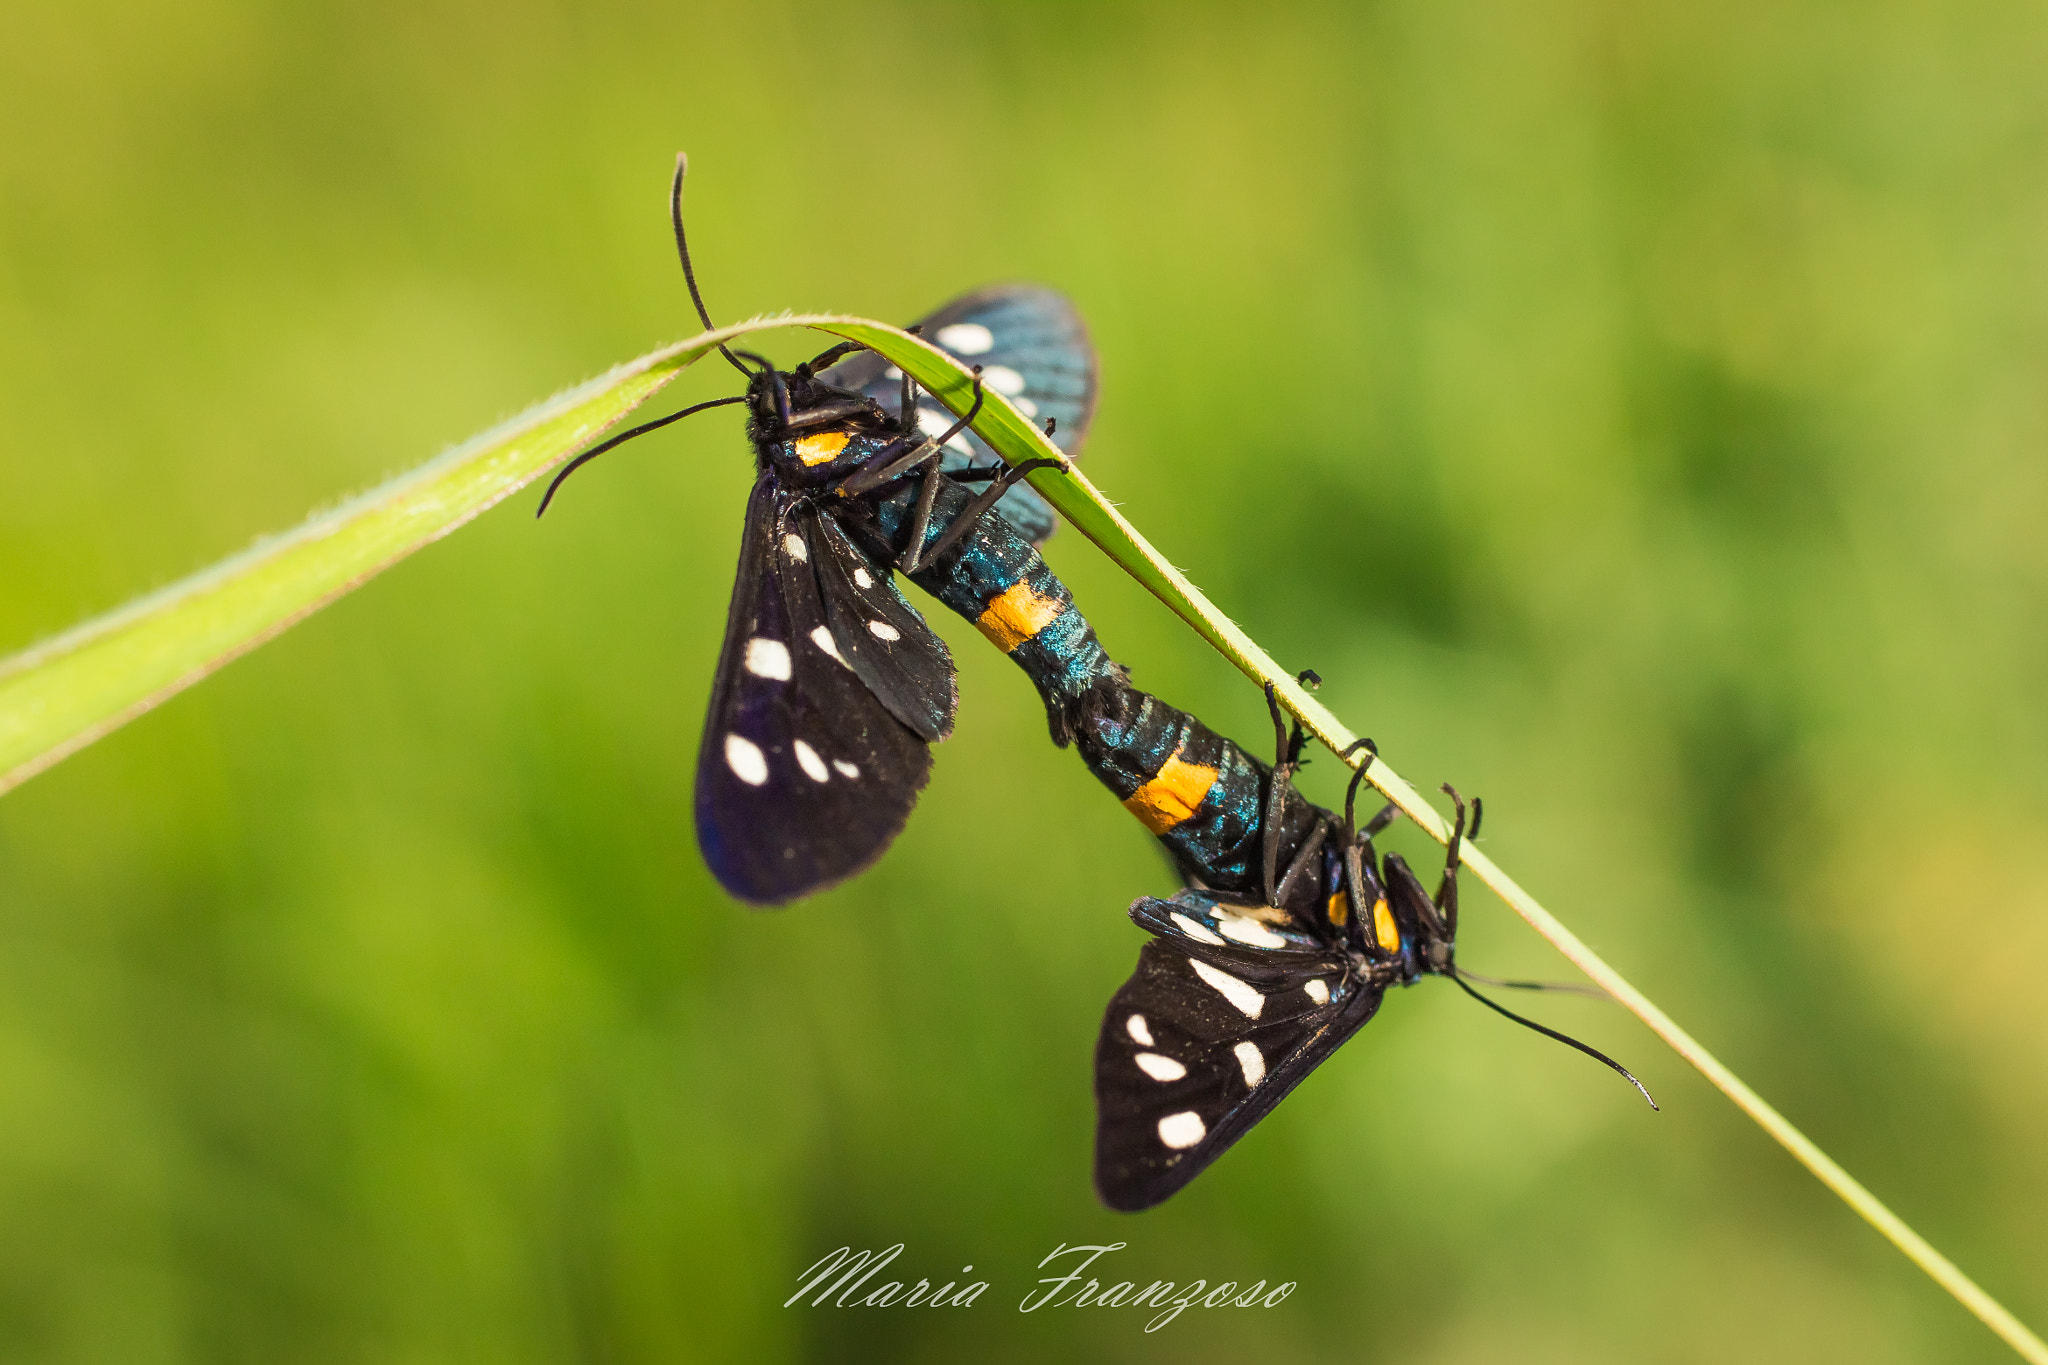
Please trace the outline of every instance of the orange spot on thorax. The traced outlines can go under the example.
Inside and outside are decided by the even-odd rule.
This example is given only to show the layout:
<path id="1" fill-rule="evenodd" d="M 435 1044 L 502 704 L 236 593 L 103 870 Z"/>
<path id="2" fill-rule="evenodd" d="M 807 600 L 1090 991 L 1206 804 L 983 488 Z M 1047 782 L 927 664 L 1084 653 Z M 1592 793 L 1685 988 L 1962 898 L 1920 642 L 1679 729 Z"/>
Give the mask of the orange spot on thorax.
<path id="1" fill-rule="evenodd" d="M 837 458 L 851 438 L 846 432 L 816 432 L 794 442 L 794 451 L 801 462 L 807 467 L 829 462 Z"/>

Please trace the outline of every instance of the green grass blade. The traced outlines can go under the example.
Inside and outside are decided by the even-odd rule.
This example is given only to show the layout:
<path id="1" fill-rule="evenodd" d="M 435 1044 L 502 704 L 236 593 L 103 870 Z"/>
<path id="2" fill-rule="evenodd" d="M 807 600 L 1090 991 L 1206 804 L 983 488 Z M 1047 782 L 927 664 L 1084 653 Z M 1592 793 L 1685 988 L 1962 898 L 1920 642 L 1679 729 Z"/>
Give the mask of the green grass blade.
<path id="1" fill-rule="evenodd" d="M 184 689 L 520 489 L 629 412 L 724 339 L 801 320 L 762 319 L 690 339 L 641 357 L 539 405 L 420 466 L 202 572 L 0 662 L 0 793 L 10 789 Z"/>

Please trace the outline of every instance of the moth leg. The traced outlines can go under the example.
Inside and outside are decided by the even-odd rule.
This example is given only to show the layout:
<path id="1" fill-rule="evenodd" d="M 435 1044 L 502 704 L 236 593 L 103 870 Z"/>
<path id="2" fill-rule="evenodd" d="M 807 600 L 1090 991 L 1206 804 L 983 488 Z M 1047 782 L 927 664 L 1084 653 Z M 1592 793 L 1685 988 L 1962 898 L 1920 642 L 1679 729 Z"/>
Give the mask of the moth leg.
<path id="1" fill-rule="evenodd" d="M 1446 782 L 1441 788 L 1452 800 L 1456 809 L 1452 835 L 1447 844 L 1444 872 L 1433 902 L 1453 944 L 1456 936 L 1458 905 L 1458 873 L 1461 865 L 1462 845 L 1467 835 L 1467 804 L 1455 788 Z M 1483 807 L 1476 797 L 1472 802 L 1471 837 L 1476 837 Z"/>
<path id="2" fill-rule="evenodd" d="M 867 349 L 861 342 L 845 341 L 835 345 L 799 366 L 800 371 L 809 374 L 813 374 L 830 366 L 850 354 Z"/>
<path id="3" fill-rule="evenodd" d="M 1368 738 L 1362 738 L 1346 748 L 1341 756 L 1346 758 L 1362 747 L 1368 752 L 1369 758 L 1355 770 L 1347 790 L 1344 812 L 1344 861 L 1347 899 L 1352 921 L 1358 928 L 1366 951 L 1377 959 L 1387 951 L 1378 942 L 1376 917 L 1365 901 L 1366 860 L 1372 852 L 1371 836 L 1393 819 L 1391 813 L 1397 809 L 1390 804 L 1372 819 L 1363 832 L 1355 824 L 1355 799 L 1366 773 L 1377 756 L 1376 745 Z"/>
<path id="4" fill-rule="evenodd" d="M 860 468 L 839 483 L 835 489 L 842 497 L 858 496 L 906 475 L 921 465 L 939 457 L 937 444 L 928 438 L 918 441 L 906 436 L 888 444 L 869 457 Z"/>
<path id="5" fill-rule="evenodd" d="M 1265 692 L 1276 733 L 1276 760 L 1269 776 L 1261 823 L 1263 887 L 1268 905 L 1278 906 L 1279 884 L 1277 880 L 1279 848 L 1292 774 L 1299 766 L 1299 759 L 1305 736 L 1297 721 L 1289 734 L 1288 719 L 1278 704 L 1276 688 L 1268 683 Z"/>
<path id="6" fill-rule="evenodd" d="M 923 471 L 919 492 L 904 547 L 899 557 L 897 568 L 907 576 L 915 572 L 924 563 L 923 545 L 929 530 L 937 493 L 942 481 L 942 476 L 935 462 Z"/>
<path id="7" fill-rule="evenodd" d="M 924 549 L 924 540 L 929 530 L 932 510 L 939 487 L 938 469 L 935 464 L 924 476 L 911 526 L 911 531 L 898 562 L 898 569 L 907 576 L 917 571 L 928 559 Z M 981 365 L 973 368 L 972 402 L 968 412 L 930 442 L 936 450 L 942 448 L 970 426 L 982 409 L 984 402 Z"/>
<path id="8" fill-rule="evenodd" d="M 1048 458 L 1038 458 L 1010 467 L 999 474 L 994 470 L 971 472 L 965 477 L 970 481 L 993 478 L 991 486 L 981 492 L 948 526 L 944 533 L 921 557 L 924 563 L 934 562 L 975 528 L 981 519 L 1012 486 L 1037 469 L 1061 467 L 1061 462 Z M 962 481 L 962 475 L 947 475 L 957 482 Z"/>
<path id="9" fill-rule="evenodd" d="M 1331 822 L 1326 818 L 1318 820 L 1315 826 L 1276 887 L 1272 905 L 1283 906 L 1295 886 L 1307 872 L 1319 855 L 1331 831 Z"/>

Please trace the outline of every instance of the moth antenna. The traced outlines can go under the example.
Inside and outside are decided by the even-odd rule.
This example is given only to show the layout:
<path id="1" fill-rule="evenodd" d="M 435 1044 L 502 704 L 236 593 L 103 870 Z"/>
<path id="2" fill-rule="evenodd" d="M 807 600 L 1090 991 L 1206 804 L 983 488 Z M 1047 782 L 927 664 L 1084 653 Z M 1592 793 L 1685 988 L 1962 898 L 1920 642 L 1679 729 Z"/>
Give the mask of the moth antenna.
<path id="1" fill-rule="evenodd" d="M 671 216 L 674 235 L 688 289 L 697 312 L 706 330 L 715 330 L 700 293 L 687 245 L 682 212 L 682 189 L 687 170 L 687 154 L 679 152 L 670 197 Z M 732 365 L 751 380 L 753 376 L 725 344 L 720 342 L 717 349 Z"/>
<path id="2" fill-rule="evenodd" d="M 1460 968 L 1460 975 L 1469 980 L 1492 987 L 1569 994 L 1610 1001 L 1614 998 L 1602 988 L 1588 983 L 1515 980 L 1495 978 Z"/>
<path id="3" fill-rule="evenodd" d="M 1489 1008 L 1515 1022 L 1591 1057 L 1609 1067 L 1630 1082 L 1643 1096 L 1653 1110 L 1660 1109 L 1654 1099 L 1640 1081 L 1620 1063 L 1589 1045 L 1517 1014 L 1491 1000 L 1473 988 L 1463 979 L 1465 974 L 1453 965 L 1448 973 L 1463 991 Z"/>
<path id="4" fill-rule="evenodd" d="M 742 394 L 697 404 L 671 415 L 642 424 L 605 441 L 575 457 L 551 481 L 536 511 L 536 518 L 544 514 L 561 483 L 573 472 L 597 456 L 625 442 L 658 429 L 683 418 L 708 409 L 745 401 L 746 395 Z"/>

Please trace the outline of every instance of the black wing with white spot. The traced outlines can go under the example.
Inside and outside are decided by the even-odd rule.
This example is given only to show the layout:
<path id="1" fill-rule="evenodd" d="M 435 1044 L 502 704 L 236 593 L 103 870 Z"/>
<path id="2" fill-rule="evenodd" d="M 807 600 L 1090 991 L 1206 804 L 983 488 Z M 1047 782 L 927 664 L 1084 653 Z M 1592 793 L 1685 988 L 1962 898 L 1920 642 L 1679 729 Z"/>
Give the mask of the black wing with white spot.
<path id="1" fill-rule="evenodd" d="M 805 506 L 792 509 L 791 517 L 808 547 L 817 574 L 826 619 L 842 655 L 867 687 L 897 718 L 927 741 L 940 741 L 950 734 L 957 704 L 954 667 L 948 649 L 896 586 L 892 570 L 865 553 L 835 520 Z"/>
<path id="2" fill-rule="evenodd" d="M 1347 958 L 1284 913 L 1188 889 L 1167 900 L 1141 898 L 1130 911 L 1133 920 L 1159 937 L 1142 948 L 1137 970 L 1110 1002 L 1097 1046 L 1095 1080 L 1098 1115 L 1095 1175 L 1098 1194 L 1111 1209 L 1134 1211 L 1154 1206 L 1179 1190 L 1245 1133 L 1377 1011 L 1384 989 L 1347 970 Z"/>
<path id="3" fill-rule="evenodd" d="M 732 604 L 698 762 L 695 803 L 699 841 L 709 866 L 732 895 L 751 902 L 774 905 L 809 894 L 862 869 L 879 857 L 903 826 L 930 771 L 930 749 L 857 674 L 827 621 L 813 547 L 792 511 L 800 499 L 764 476 L 750 496 Z M 950 723 L 950 660 L 946 660 L 948 698 L 944 719 Z"/>
<path id="4" fill-rule="evenodd" d="M 1093 413 L 1096 394 L 1096 360 L 1085 326 L 1070 300 L 1055 290 L 1033 285 L 1005 285 L 959 298 L 921 321 L 921 336 L 966 364 L 982 366 L 984 386 L 1000 394 L 1042 427 L 1047 419 L 1057 419 L 1053 442 L 1070 457 L 1077 457 Z M 863 392 L 894 414 L 900 403 L 900 372 L 878 355 L 865 351 L 820 374 L 830 384 Z M 1055 526 L 1055 515 L 1037 494 L 1020 483 L 996 505 L 1004 517 L 1035 542 L 1044 540 Z M 970 431 L 951 440 L 943 465 L 948 472 L 1002 465 L 1001 457 Z M 920 397 L 918 423 L 929 435 L 941 435 L 957 419 L 927 394 Z"/>

